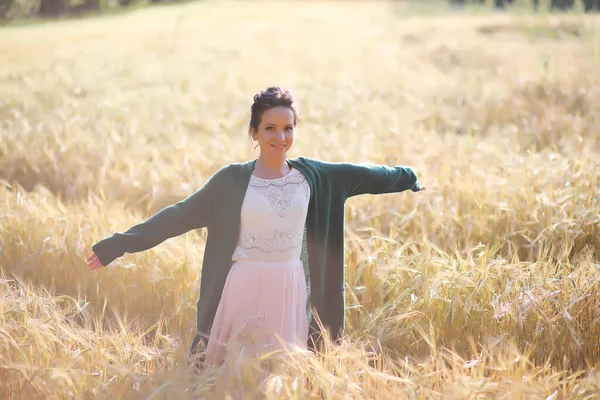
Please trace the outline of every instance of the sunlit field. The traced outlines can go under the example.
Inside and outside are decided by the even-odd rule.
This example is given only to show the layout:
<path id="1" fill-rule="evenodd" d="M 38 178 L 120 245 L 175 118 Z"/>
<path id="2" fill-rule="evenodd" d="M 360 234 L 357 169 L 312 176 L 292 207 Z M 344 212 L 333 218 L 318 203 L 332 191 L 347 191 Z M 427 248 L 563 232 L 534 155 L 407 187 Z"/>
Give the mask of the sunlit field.
<path id="1" fill-rule="evenodd" d="M 471 7 L 462 11 L 404 2 L 229 2 L 203 1 L 88 19 L 4 27 L 0 34 L 0 399 L 192 399 L 199 398 L 338 399 L 587 399 L 600 397 L 600 17 L 580 14 L 533 14 L 527 9 L 499 12 Z M 187 354 L 195 328 L 196 304 L 206 231 L 190 232 L 142 253 L 128 254 L 98 272 L 87 271 L 85 259 L 98 239 L 124 230 L 197 190 L 221 166 L 258 157 L 246 133 L 253 94 L 272 84 L 290 88 L 299 100 L 301 119 L 289 157 L 413 166 L 427 192 L 356 196 L 346 203 L 346 337 L 341 345 L 328 345 L 321 354 L 302 354 L 260 380 L 254 364 L 239 381 L 224 383 L 221 371 L 196 371 Z"/>

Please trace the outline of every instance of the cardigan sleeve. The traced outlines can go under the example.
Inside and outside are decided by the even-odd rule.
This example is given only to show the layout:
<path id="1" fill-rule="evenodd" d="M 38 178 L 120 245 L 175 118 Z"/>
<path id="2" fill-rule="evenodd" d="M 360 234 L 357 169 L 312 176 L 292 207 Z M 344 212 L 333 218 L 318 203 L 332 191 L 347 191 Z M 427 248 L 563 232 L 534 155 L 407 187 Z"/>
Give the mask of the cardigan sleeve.
<path id="1" fill-rule="evenodd" d="M 101 263 L 105 266 L 126 253 L 135 253 L 150 249 L 170 238 L 181 235 L 191 230 L 208 226 L 210 222 L 216 196 L 225 169 L 223 168 L 210 178 L 203 187 L 185 199 L 161 210 L 143 222 L 132 227 L 122 233 L 116 233 L 96 243 L 92 248 Z"/>
<path id="2" fill-rule="evenodd" d="M 348 197 L 364 194 L 379 194 L 399 192 L 410 190 L 417 193 L 421 188 L 416 174 L 413 169 L 407 166 L 390 166 L 370 164 L 342 163 L 333 163 L 331 169 L 333 182 L 340 184 Z"/>

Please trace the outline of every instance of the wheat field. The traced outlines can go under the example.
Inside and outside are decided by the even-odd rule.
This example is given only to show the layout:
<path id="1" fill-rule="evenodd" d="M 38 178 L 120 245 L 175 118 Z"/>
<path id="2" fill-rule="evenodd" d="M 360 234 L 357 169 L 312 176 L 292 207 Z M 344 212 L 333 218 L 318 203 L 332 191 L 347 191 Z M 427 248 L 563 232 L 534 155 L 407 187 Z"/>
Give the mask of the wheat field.
<path id="1" fill-rule="evenodd" d="M 196 399 L 247 398 L 286 399 L 600 399 L 600 123 L 600 22 L 595 15 L 532 13 L 518 8 L 501 13 L 482 9 L 455 10 L 406 2 L 247 2 L 207 1 L 142 9 L 110 16 L 0 28 L 0 399 Z M 272 84 L 290 88 L 299 100 L 301 120 L 289 157 L 304 156 L 329 160 L 413 166 L 427 192 L 354 197 L 346 204 L 346 337 L 340 345 L 329 344 L 321 354 L 300 354 L 262 380 L 256 380 L 258 364 L 250 366 L 241 380 L 225 385 L 220 371 L 197 371 L 186 355 L 195 329 L 195 309 L 206 232 L 190 232 L 142 253 L 127 254 L 103 270 L 88 272 L 85 261 L 93 244 L 114 232 L 124 230 L 196 190 L 221 166 L 258 157 L 246 135 L 252 95 Z"/>

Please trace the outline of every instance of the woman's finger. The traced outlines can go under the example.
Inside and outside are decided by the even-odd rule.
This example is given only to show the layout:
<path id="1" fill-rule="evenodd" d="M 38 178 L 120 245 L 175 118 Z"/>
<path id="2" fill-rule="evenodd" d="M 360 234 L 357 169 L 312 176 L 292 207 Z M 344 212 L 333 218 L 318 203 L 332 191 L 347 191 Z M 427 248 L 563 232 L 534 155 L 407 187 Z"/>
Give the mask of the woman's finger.
<path id="1" fill-rule="evenodd" d="M 94 253 L 88 257 L 87 260 L 89 262 L 95 259 L 97 259 L 97 255 Z"/>
<path id="2" fill-rule="evenodd" d="M 94 269 L 99 269 L 103 267 L 102 263 L 97 259 L 94 262 Z"/>
<path id="3" fill-rule="evenodd" d="M 99 268 L 101 265 L 100 261 L 96 258 L 96 259 L 89 261 L 87 265 L 88 269 L 93 270 Z"/>

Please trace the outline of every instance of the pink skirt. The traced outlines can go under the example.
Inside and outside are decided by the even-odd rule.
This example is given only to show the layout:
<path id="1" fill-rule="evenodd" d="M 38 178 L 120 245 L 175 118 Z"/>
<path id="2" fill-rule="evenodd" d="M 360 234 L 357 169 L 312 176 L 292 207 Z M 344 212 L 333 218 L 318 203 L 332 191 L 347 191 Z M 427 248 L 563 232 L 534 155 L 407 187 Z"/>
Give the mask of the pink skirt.
<path id="1" fill-rule="evenodd" d="M 235 262 L 232 266 L 227 278 L 209 337 L 205 355 L 205 364 L 217 366 L 229 361 L 239 360 L 248 357 L 254 358 L 278 350 L 305 350 L 308 334 L 307 309 L 307 289 L 303 265 L 300 260 L 289 262 L 262 262 L 245 260 Z"/>

